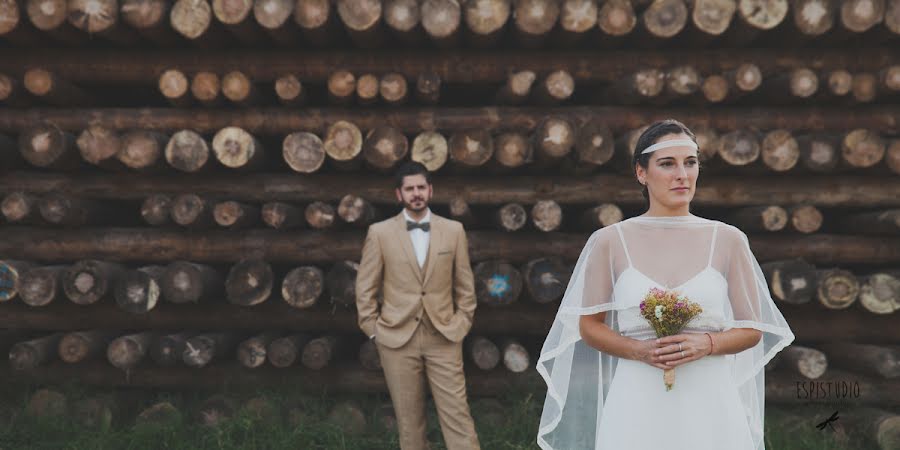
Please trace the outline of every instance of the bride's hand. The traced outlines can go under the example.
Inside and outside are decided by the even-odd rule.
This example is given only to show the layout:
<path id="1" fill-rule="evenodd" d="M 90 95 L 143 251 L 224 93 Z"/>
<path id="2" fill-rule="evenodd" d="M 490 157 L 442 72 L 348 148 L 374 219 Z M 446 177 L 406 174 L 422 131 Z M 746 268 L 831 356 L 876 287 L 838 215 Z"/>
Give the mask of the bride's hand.
<path id="1" fill-rule="evenodd" d="M 653 341 L 657 347 L 655 357 L 653 361 L 663 365 L 663 368 L 673 368 L 686 363 L 702 358 L 710 353 L 711 349 L 709 338 L 703 333 L 691 333 L 687 334 L 681 334 L 663 337 Z"/>
<path id="2" fill-rule="evenodd" d="M 671 367 L 656 360 L 655 351 L 659 349 L 659 345 L 654 342 L 656 341 L 652 339 L 650 340 L 634 340 L 635 344 L 633 350 L 632 359 L 644 362 L 660 369 L 666 369 Z"/>

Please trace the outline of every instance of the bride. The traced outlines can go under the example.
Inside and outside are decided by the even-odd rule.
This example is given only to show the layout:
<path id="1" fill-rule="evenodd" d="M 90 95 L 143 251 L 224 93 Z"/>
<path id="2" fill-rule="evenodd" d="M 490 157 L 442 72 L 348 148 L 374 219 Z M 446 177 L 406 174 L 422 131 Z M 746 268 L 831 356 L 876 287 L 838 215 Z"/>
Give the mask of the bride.
<path id="1" fill-rule="evenodd" d="M 698 148 L 692 131 L 676 120 L 653 123 L 639 138 L 634 154 L 634 168 L 650 206 L 644 214 L 594 232 L 584 247 L 536 366 L 548 389 L 537 438 L 541 449 L 655 450 L 659 449 L 722 450 L 763 450 L 764 365 L 795 337 L 769 294 L 766 282 L 743 232 L 730 225 L 692 215 L 689 208 L 699 174 Z M 639 304 L 651 287 L 677 291 L 702 307 L 703 312 L 689 323 L 680 334 L 659 339 L 639 311 Z M 676 367 L 673 390 L 666 391 L 662 370 Z"/>

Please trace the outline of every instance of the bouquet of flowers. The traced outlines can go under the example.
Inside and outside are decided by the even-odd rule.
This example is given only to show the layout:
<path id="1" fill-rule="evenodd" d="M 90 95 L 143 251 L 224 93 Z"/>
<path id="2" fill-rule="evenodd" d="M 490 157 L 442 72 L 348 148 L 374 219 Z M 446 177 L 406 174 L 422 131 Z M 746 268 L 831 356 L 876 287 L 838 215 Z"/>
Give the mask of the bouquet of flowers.
<path id="1" fill-rule="evenodd" d="M 640 303 L 640 313 L 650 324 L 654 329 L 658 338 L 677 334 L 681 332 L 685 325 L 702 312 L 702 307 L 673 291 L 652 288 Z M 668 391 L 672 389 L 675 377 L 674 368 L 664 369 L 664 382 Z"/>

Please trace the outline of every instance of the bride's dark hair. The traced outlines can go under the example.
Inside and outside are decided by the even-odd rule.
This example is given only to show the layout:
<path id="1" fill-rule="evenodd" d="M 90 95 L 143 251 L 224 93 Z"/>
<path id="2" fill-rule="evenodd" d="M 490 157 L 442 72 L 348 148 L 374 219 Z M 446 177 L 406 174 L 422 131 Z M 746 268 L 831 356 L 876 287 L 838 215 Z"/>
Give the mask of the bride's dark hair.
<path id="1" fill-rule="evenodd" d="M 638 164 L 646 170 L 648 169 L 650 160 L 652 153 L 642 154 L 643 150 L 654 144 L 663 136 L 674 134 L 685 134 L 696 143 L 696 138 L 692 131 L 684 124 L 674 119 L 666 119 L 652 124 L 639 136 L 634 150 L 632 167 L 636 177 Z M 642 184 L 642 195 L 649 203 L 649 194 L 646 186 Z"/>

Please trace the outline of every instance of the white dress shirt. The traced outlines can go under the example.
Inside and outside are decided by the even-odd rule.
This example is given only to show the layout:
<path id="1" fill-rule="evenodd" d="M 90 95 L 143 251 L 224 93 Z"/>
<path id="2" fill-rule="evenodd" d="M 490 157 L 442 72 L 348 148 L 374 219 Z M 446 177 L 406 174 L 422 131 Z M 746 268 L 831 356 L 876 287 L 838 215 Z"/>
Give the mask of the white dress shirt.
<path id="1" fill-rule="evenodd" d="M 417 228 L 408 231 L 413 245 L 417 261 L 420 268 L 424 267 L 429 247 L 430 233 Z M 416 223 L 430 223 L 430 218 L 431 216 L 430 209 L 428 209 L 424 218 Z M 403 212 L 405 219 L 408 221 L 416 222 L 409 215 L 405 208 Z"/>

